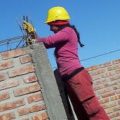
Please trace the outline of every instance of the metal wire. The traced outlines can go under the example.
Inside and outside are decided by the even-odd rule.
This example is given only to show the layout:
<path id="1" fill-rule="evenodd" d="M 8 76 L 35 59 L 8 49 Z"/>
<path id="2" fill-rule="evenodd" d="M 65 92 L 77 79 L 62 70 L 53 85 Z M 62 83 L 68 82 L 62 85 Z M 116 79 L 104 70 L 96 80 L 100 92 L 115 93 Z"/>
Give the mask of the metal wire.
<path id="1" fill-rule="evenodd" d="M 0 44 L 5 43 L 12 41 L 18 40 L 19 39 L 23 39 L 24 36 L 17 36 L 15 37 L 2 40 L 0 40 Z"/>
<path id="2" fill-rule="evenodd" d="M 7 51 L 19 48 L 25 47 L 26 45 L 26 40 L 27 36 L 23 35 L 24 36 L 18 36 L 6 39 L 2 40 L 0 40 L 0 46 L 4 46 L 4 47 L 1 51 L 0 49 L 0 52 Z M 103 56 L 109 54 L 116 53 L 114 52 L 119 52 L 120 50 L 120 49 L 115 49 L 117 50 L 114 50 L 102 53 L 103 54 L 98 54 L 98 55 L 83 59 L 80 60 L 82 61 L 86 61 L 92 59 L 99 58 L 97 57 Z M 7 46 L 7 49 L 5 49 L 6 47 L 5 46 Z M 9 47 L 12 46 L 11 48 Z M 14 44 L 14 48 L 13 46 Z"/>
<path id="3" fill-rule="evenodd" d="M 120 49 L 116 49 L 116 50 L 109 51 L 98 55 L 94 56 L 84 59 L 80 60 L 82 61 L 86 61 L 92 59 L 93 59 L 106 55 L 111 54 L 117 52 L 119 52 L 120 50 Z"/>
<path id="4" fill-rule="evenodd" d="M 26 43 L 25 44 L 26 36 L 24 36 L 19 42 L 17 46 L 16 45 L 16 49 L 19 47 L 22 42 L 23 42 L 23 47 Z"/>
<path id="5" fill-rule="evenodd" d="M 15 36 L 17 37 L 13 37 L 8 39 L 0 40 L 0 46 L 4 47 L 2 48 L 4 49 L 1 48 L 0 52 L 12 50 L 10 49 L 17 49 L 17 48 L 25 46 L 25 40 L 26 36 Z"/>

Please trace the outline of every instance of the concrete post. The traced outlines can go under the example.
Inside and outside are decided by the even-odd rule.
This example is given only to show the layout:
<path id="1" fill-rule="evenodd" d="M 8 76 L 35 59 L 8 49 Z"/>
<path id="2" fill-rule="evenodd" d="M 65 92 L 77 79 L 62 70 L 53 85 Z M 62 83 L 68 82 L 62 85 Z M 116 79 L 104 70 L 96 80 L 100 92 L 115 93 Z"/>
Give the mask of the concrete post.
<path id="1" fill-rule="evenodd" d="M 45 103 L 47 107 L 48 117 L 49 115 L 50 120 L 68 120 L 61 97 L 59 92 L 55 78 L 52 70 L 48 59 L 46 50 L 43 44 L 41 43 L 39 44 L 35 44 L 31 47 L 33 47 L 32 59 L 33 57 L 33 62 L 36 68 L 36 73 L 40 83 L 42 86 L 42 91 L 45 102 Z"/>

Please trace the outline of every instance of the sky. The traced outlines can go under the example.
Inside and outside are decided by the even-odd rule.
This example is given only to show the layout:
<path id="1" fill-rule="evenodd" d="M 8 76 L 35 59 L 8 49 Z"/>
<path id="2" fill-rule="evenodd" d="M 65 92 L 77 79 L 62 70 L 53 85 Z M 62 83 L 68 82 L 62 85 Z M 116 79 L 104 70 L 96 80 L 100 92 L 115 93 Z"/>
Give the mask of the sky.
<path id="1" fill-rule="evenodd" d="M 80 33 L 82 42 L 85 46 L 82 48 L 79 47 L 79 52 L 78 50 L 79 57 L 83 66 L 88 67 L 96 65 L 103 64 L 110 61 L 115 60 L 120 58 L 120 50 L 119 52 L 120 46 L 120 0 L 1 0 L 0 7 L 0 40 L 2 40 L 22 35 L 22 33 L 19 28 L 18 23 L 22 21 L 22 16 L 28 16 L 34 25 L 37 33 L 39 36 L 44 37 L 53 34 L 49 29 L 49 26 L 44 23 L 46 19 L 48 9 L 55 6 L 61 6 L 66 8 L 69 13 L 71 17 L 70 23 L 76 26 L 76 27 Z M 54 69 L 56 68 L 56 64 L 55 59 L 53 53 L 54 49 L 51 49 L 47 50 L 49 60 L 52 67 Z M 87 58 L 89 58 L 110 52 L 111 51 L 118 51 L 113 53 L 105 55 L 90 59 Z"/>

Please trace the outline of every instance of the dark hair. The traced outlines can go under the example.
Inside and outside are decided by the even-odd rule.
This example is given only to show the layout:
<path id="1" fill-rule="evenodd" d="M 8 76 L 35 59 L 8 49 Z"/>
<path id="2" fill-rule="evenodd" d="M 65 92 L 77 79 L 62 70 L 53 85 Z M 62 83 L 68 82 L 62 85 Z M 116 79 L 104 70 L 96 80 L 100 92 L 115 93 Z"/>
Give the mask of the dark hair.
<path id="1" fill-rule="evenodd" d="M 81 46 L 79 47 L 83 47 L 85 45 L 81 43 L 80 38 L 80 34 L 74 25 L 66 24 L 67 25 L 59 26 L 61 30 L 62 29 L 66 27 L 69 27 L 73 29 L 75 32 L 77 36 L 79 45 Z"/>
<path id="2" fill-rule="evenodd" d="M 82 47 L 85 45 L 81 43 L 80 38 L 80 34 L 74 25 L 70 25 L 71 28 L 76 32 L 78 40 L 78 42 L 81 48 Z"/>

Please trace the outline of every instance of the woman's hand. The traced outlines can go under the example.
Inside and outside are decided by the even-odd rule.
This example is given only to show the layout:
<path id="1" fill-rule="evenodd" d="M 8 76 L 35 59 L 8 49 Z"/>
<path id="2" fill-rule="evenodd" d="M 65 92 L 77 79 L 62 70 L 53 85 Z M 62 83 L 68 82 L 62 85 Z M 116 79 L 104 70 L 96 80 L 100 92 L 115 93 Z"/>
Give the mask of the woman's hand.
<path id="1" fill-rule="evenodd" d="M 24 31 L 25 29 L 28 34 L 36 32 L 35 31 L 35 30 L 32 24 L 28 22 L 24 21 L 23 22 L 22 24 Z"/>
<path id="2" fill-rule="evenodd" d="M 25 31 L 27 34 L 31 39 L 35 39 L 36 37 L 36 33 L 34 28 L 32 24 L 26 21 L 23 21 L 22 26 Z"/>

